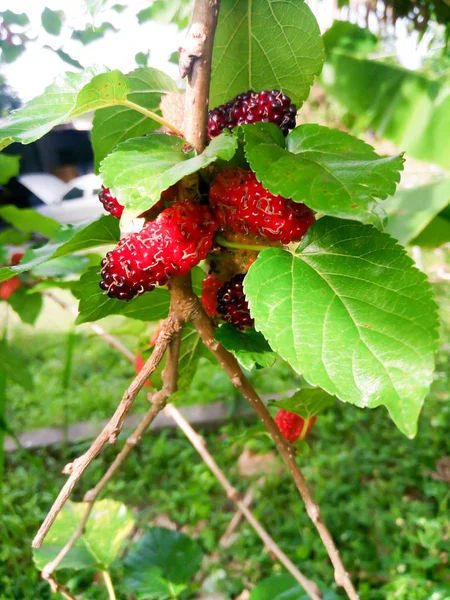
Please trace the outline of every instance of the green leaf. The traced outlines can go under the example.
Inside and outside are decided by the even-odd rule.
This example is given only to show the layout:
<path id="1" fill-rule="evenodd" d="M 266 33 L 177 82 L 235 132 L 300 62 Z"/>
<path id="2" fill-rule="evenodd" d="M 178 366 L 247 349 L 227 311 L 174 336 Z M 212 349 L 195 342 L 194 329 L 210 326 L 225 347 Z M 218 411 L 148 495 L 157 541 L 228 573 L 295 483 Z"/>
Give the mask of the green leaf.
<path id="1" fill-rule="evenodd" d="M 19 109 L 14 111 L 4 120 L 0 129 L 0 150 L 14 142 L 27 144 L 41 138 L 55 126 L 62 123 L 70 118 L 77 103 L 78 93 L 102 70 L 98 67 L 91 67 L 80 73 L 67 73 L 57 78 L 54 83 L 47 87 L 43 94 L 35 98 Z"/>
<path id="2" fill-rule="evenodd" d="M 85 69 L 84 68 L 82 64 L 67 53 L 61 48 L 56 50 L 52 49 L 59 57 L 62 60 L 68 64 L 72 66 L 81 70 Z M 48 45 L 47 48 L 51 48 Z"/>
<path id="3" fill-rule="evenodd" d="M 38 233 L 47 238 L 51 238 L 57 234 L 61 227 L 59 223 L 53 219 L 43 215 L 32 209 L 20 209 L 13 205 L 0 206 L 0 218 L 17 229 L 26 233 Z"/>
<path id="4" fill-rule="evenodd" d="M 130 510 L 122 503 L 107 499 L 103 499 L 95 503 L 83 534 L 77 541 L 71 551 L 56 568 L 61 569 L 77 569 L 94 568 L 107 569 L 114 559 L 118 556 L 124 541 L 134 527 L 134 519 Z M 85 512 L 87 507 L 87 503 L 81 502 L 77 503 L 68 501 L 58 515 L 52 527 L 41 548 L 33 551 L 34 561 L 38 569 L 42 569 L 49 561 L 53 560 L 74 532 Z"/>
<path id="5" fill-rule="evenodd" d="M 18 315 L 23 322 L 32 325 L 34 325 L 41 312 L 43 305 L 43 301 L 42 296 L 38 294 L 34 295 L 29 295 L 24 287 L 22 287 L 12 294 L 8 300 L 8 303 L 11 307 Z"/>
<path id="6" fill-rule="evenodd" d="M 150 20 L 152 20 L 167 24 L 173 22 L 181 29 L 187 26 L 189 21 L 189 16 L 192 14 L 193 0 L 172 0 L 169 2 L 166 0 L 155 0 L 150 6 L 138 12 L 137 15 L 139 24 L 142 24 Z"/>
<path id="7" fill-rule="evenodd" d="M 262 580 L 252 591 L 248 600 L 307 600 L 310 598 L 291 575 L 286 573 L 274 575 Z M 339 600 L 339 598 L 334 592 L 321 590 L 322 594 L 323 600 Z"/>
<path id="8" fill-rule="evenodd" d="M 251 329 L 241 331 L 232 325 L 228 324 L 224 324 L 215 331 L 215 339 L 227 350 L 233 354 L 245 369 L 250 370 L 258 366 L 263 367 L 269 367 L 274 364 L 276 357 L 265 338 L 261 333 Z"/>
<path id="9" fill-rule="evenodd" d="M 88 10 L 90 14 L 93 18 L 99 13 L 102 8 L 106 3 L 106 0 L 85 0 Z"/>
<path id="10" fill-rule="evenodd" d="M 311 227 L 295 254 L 276 248 L 263 250 L 245 278 L 244 287 L 256 328 L 264 334 L 273 349 L 310 383 L 343 400 L 359 406 L 373 408 L 384 404 L 398 428 L 412 438 L 417 431 L 417 421 L 423 401 L 432 380 L 438 324 L 435 305 L 425 275 L 415 268 L 412 261 L 390 236 L 358 223 L 323 217 Z"/>
<path id="11" fill-rule="evenodd" d="M 57 36 L 60 34 L 64 17 L 64 13 L 62 10 L 54 11 L 46 7 L 42 13 L 41 18 L 42 24 L 46 32 L 52 35 Z"/>
<path id="12" fill-rule="evenodd" d="M 98 26 L 91 25 L 87 25 L 84 30 L 74 30 L 72 33 L 72 39 L 79 41 L 84 45 L 87 45 L 103 37 L 107 31 L 112 31 L 116 32 L 117 30 L 110 22 L 105 22 Z"/>
<path id="13" fill-rule="evenodd" d="M 396 195 L 386 201 L 385 206 L 388 216 L 386 231 L 405 245 L 409 243 L 420 234 L 445 207 L 450 204 L 450 179 L 442 179 L 419 187 L 399 190 Z M 448 222 L 446 227 L 450 229 Z"/>
<path id="14" fill-rule="evenodd" d="M 40 278 L 53 277 L 67 277 L 67 276 L 80 273 L 90 266 L 90 261 L 88 256 L 80 255 L 71 255 L 69 256 L 63 256 L 50 260 L 31 269 L 31 274 L 36 277 Z"/>
<path id="15" fill-rule="evenodd" d="M 373 130 L 376 135 L 390 140 L 412 157 L 439 165 L 446 169 L 450 169 L 450 85 L 448 75 L 440 78 L 428 77 L 425 74 L 382 61 L 357 57 L 341 51 L 334 51 L 327 59 L 322 75 L 321 82 L 328 94 L 355 116 L 360 130 L 368 129 Z"/>
<path id="16" fill-rule="evenodd" d="M 16 177 L 20 171 L 20 155 L 14 155 L 0 154 L 0 185 L 6 185 L 12 177 Z"/>
<path id="17" fill-rule="evenodd" d="M 174 584 L 185 584 L 196 574 L 202 563 L 203 553 L 196 541 L 179 532 L 159 527 L 155 527 L 148 530 L 129 552 L 125 560 L 124 584 L 127 589 L 138 591 L 142 597 L 146 592 L 145 586 L 150 586 L 149 593 L 153 593 L 153 578 L 155 574 Z"/>
<path id="18" fill-rule="evenodd" d="M 25 43 L 11 44 L 6 41 L 0 40 L 0 48 L 1 52 L 0 59 L 1 57 L 1 62 L 9 64 L 15 61 L 25 50 Z"/>
<path id="19" fill-rule="evenodd" d="M 351 53 L 355 55 L 366 56 L 370 53 L 375 51 L 378 44 L 378 38 L 368 29 L 362 28 L 355 24 L 348 21 L 342 21 L 336 20 L 328 30 L 324 33 L 322 37 L 327 55 L 332 51 L 338 50 Z"/>
<path id="20" fill-rule="evenodd" d="M 307 420 L 323 412 L 336 402 L 336 398 L 319 388 L 306 388 L 298 391 L 292 396 L 286 400 L 274 401 L 270 401 L 269 405 L 292 412 L 302 417 Z"/>
<path id="21" fill-rule="evenodd" d="M 37 294 L 43 291 L 56 288 L 61 289 L 67 289 L 72 291 L 75 286 L 80 284 L 75 280 L 66 281 L 54 280 L 47 280 L 39 283 L 35 285 L 27 291 L 28 296 L 29 295 Z"/>
<path id="22" fill-rule="evenodd" d="M 421 231 L 419 235 L 412 240 L 410 244 L 429 248 L 435 248 L 450 242 L 450 220 L 440 215 L 437 215 L 426 228 Z"/>
<path id="23" fill-rule="evenodd" d="M 17 229 L 9 228 L 0 232 L 0 244 L 10 244 L 15 246 L 19 246 L 29 240 L 31 236 L 29 233 L 23 233 L 16 230 Z"/>
<path id="24" fill-rule="evenodd" d="M 347 133 L 312 124 L 302 125 L 290 133 L 286 140 L 286 150 L 273 142 L 261 143 L 261 131 L 259 125 L 242 126 L 245 139 L 245 153 L 250 166 L 264 186 L 273 193 L 304 203 L 312 209 L 332 216 L 369 223 L 381 228 L 384 222 L 384 212 L 375 198 L 385 199 L 389 194 L 393 194 L 400 179 L 399 171 L 403 169 L 403 159 L 401 155 L 383 158 L 377 155 L 371 146 Z"/>
<path id="25" fill-rule="evenodd" d="M 81 278 L 79 282 L 73 289 L 74 296 L 79 299 L 79 315 L 76 321 L 77 324 L 95 321 L 110 315 L 121 315 L 138 320 L 147 321 L 156 321 L 167 317 L 169 311 L 170 297 L 169 291 L 164 288 L 157 288 L 151 292 L 143 294 L 129 302 L 125 302 L 110 298 L 99 287 L 100 278 L 99 274 L 100 266 L 89 269 Z"/>
<path id="26" fill-rule="evenodd" d="M 0 359 L 1 369 L 5 372 L 7 377 L 15 383 L 27 390 L 31 391 L 33 388 L 33 381 L 32 376 L 28 368 L 28 363 L 18 354 L 15 351 L 12 347 L 3 340 L 0 343 Z"/>
<path id="27" fill-rule="evenodd" d="M 281 2 L 277 0 L 222 0 L 214 47 L 210 105 L 214 107 L 224 103 L 243 91 L 252 90 L 258 91 L 276 88 L 289 95 L 298 108 L 307 97 L 315 76 L 320 73 L 324 59 L 323 45 L 318 25 L 314 16 L 307 5 L 301 0 L 294 2 Z"/>
<path id="28" fill-rule="evenodd" d="M 127 6 L 123 4 L 115 4 L 110 8 L 120 14 L 126 10 Z"/>
<path id="29" fill-rule="evenodd" d="M 146 53 L 142 52 L 138 52 L 135 56 L 135 60 L 138 66 L 143 67 L 147 67 L 150 56 L 150 50 Z"/>
<path id="30" fill-rule="evenodd" d="M 121 221 L 126 224 L 153 206 L 160 199 L 161 193 L 187 175 L 206 167 L 218 159 L 231 160 L 237 148 L 237 138 L 226 132 L 214 138 L 202 154 L 195 156 L 193 151 L 188 153 L 183 151 L 186 142 L 180 138 L 163 134 L 154 134 L 144 138 L 134 138 L 120 144 L 115 151 L 104 159 L 100 168 L 104 183 L 125 207 Z"/>
<path id="31" fill-rule="evenodd" d="M 99 164 L 114 148 L 117 144 L 130 138 L 140 136 L 148 133 L 161 126 L 153 120 L 138 112 L 123 106 L 116 106 L 96 111 L 94 115 L 92 133 L 92 141 L 95 159 L 95 170 L 98 174 Z M 128 74 L 127 77 L 131 90 L 127 97 L 128 101 L 132 102 L 154 112 L 160 113 L 159 108 L 161 97 L 165 94 L 178 91 L 176 84 L 169 76 L 158 70 L 147 67 L 137 69 Z"/>
<path id="32" fill-rule="evenodd" d="M 98 220 L 88 224 L 83 224 L 77 227 L 62 227 L 52 241 L 41 247 L 36 249 L 31 249 L 26 252 L 19 265 L 10 267 L 4 267 L 0 269 L 0 282 L 7 280 L 16 275 L 23 272 L 28 271 L 41 264 L 52 259 L 86 249 L 107 244 L 116 244 L 119 238 L 119 227 L 118 220 L 110 216 L 102 216 Z"/>
<path id="33" fill-rule="evenodd" d="M 14 25 L 25 26 L 29 24 L 29 20 L 28 16 L 24 13 L 15 13 L 9 10 L 7 10 L 0 13 L 0 16 L 5 24 L 9 26 L 10 25 Z"/>

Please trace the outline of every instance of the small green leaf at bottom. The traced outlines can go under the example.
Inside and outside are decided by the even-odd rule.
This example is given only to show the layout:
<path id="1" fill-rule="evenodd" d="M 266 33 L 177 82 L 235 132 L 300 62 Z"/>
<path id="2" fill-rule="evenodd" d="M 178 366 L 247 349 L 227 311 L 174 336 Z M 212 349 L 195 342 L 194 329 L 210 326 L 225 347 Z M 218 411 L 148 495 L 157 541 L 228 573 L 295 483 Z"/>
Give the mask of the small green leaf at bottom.
<path id="1" fill-rule="evenodd" d="M 268 405 L 283 409 L 296 414 L 307 420 L 323 412 L 335 402 L 337 399 L 319 388 L 306 388 L 298 391 L 288 399 L 277 401 L 270 401 Z"/>
<path id="2" fill-rule="evenodd" d="M 417 269 L 402 247 L 388 235 L 360 223 L 324 217 L 312 226 L 294 254 L 277 248 L 263 250 L 245 278 L 244 287 L 256 328 L 262 332 L 273 349 L 310 383 L 347 402 L 370 409 L 384 404 L 398 428 L 412 438 L 417 430 L 417 420 L 433 375 L 438 323 L 436 305 L 424 274 Z"/>
<path id="3" fill-rule="evenodd" d="M 245 369 L 250 370 L 256 367 L 269 367 L 273 365 L 277 357 L 270 347 L 267 341 L 261 333 L 252 329 L 241 331 L 232 325 L 227 323 L 218 328 L 215 333 L 215 339 L 227 350 L 233 354 Z"/>

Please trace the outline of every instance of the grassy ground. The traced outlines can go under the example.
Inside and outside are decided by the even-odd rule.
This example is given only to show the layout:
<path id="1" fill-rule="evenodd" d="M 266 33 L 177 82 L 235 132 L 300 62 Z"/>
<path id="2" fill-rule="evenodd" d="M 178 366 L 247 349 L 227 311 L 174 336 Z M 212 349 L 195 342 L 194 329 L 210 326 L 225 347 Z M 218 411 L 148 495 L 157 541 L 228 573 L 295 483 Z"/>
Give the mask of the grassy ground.
<path id="1" fill-rule="evenodd" d="M 435 381 L 420 420 L 419 435 L 411 441 L 397 432 L 384 409 L 365 411 L 339 403 L 319 419 L 311 435 L 311 454 L 299 459 L 328 523 L 364 600 L 450 600 L 449 556 L 448 483 L 432 479 L 437 460 L 449 454 L 448 429 L 450 414 L 448 381 L 450 369 L 448 348 L 449 294 L 441 284 L 436 289 L 445 325 Z M 205 552 L 213 557 L 205 572 L 210 586 L 228 600 L 280 568 L 268 556 L 256 535 L 244 524 L 230 550 L 218 549 L 217 543 L 233 514 L 233 507 L 183 435 L 166 432 L 158 437 L 148 435 L 107 489 L 106 495 L 132 507 L 141 524 L 151 522 L 165 514 L 179 527 L 197 536 Z M 33 394 L 10 386 L 7 418 L 16 431 L 63 422 L 66 402 L 69 408 L 71 422 L 88 418 L 99 419 L 108 416 L 118 401 L 118 395 L 132 376 L 132 368 L 100 341 L 81 333 L 76 347 L 70 391 L 64 392 L 61 385 L 66 337 L 31 332 L 20 327 L 13 336 L 14 345 L 26 354 L 37 384 Z M 28 544 L 62 483 L 61 466 L 87 448 L 84 444 L 8 455 L 3 497 L 4 511 L 0 528 L 0 600 L 48 599 L 52 595 L 33 566 Z M 333 581 L 332 569 L 288 476 L 282 468 L 275 470 L 257 490 L 254 507 L 257 516 L 306 575 L 325 584 Z M 244 449 L 259 453 L 269 452 L 272 443 L 264 436 L 245 438 L 246 424 L 233 422 L 216 431 L 204 432 L 213 455 L 239 489 L 244 490 L 257 475 L 244 481 L 238 474 L 237 462 Z M 196 376 L 190 394 L 184 400 L 190 402 L 224 399 L 233 400 L 235 394 L 223 376 L 204 363 Z M 295 387 L 295 378 L 289 368 L 278 365 L 271 370 L 256 373 L 255 384 L 263 393 Z M 88 471 L 73 498 L 78 501 L 111 462 L 116 450 L 109 446 Z M 104 589 L 88 578 L 79 584 L 86 600 L 105 598 Z M 186 598 L 199 597 L 195 585 Z M 123 335 L 123 340 L 131 345 L 131 337 Z"/>

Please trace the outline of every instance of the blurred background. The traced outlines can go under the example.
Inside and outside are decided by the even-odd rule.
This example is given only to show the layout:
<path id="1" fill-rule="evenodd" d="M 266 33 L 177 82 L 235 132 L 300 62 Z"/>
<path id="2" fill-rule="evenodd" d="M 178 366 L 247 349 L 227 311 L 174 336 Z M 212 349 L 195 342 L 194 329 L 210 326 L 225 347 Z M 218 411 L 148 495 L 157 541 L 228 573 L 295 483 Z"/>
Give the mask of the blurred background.
<path id="1" fill-rule="evenodd" d="M 381 155 L 405 150 L 406 162 L 398 195 L 384 202 L 390 217 L 388 231 L 401 242 L 432 282 L 441 317 L 441 343 L 434 382 L 420 419 L 418 437 L 409 441 L 394 426 L 383 408 L 367 411 L 340 403 L 319 417 L 300 462 L 364 600 L 450 600 L 450 437 L 450 357 L 450 5 L 447 0 L 311 0 L 308 4 L 318 19 L 326 49 L 326 66 L 298 115 L 298 123 L 315 122 L 347 131 L 368 141 Z M 33 563 L 29 542 L 62 483 L 61 466 L 85 450 L 102 420 L 110 416 L 136 370 L 88 325 L 74 326 L 75 297 L 62 286 L 43 295 L 32 310 L 18 299 L 0 302 L 0 319 L 9 342 L 35 382 L 32 389 L 10 380 L 0 430 L 6 435 L 1 464 L 4 468 L 0 546 L 0 599 L 46 599 L 53 596 Z M 277 594 L 256 595 L 255 585 L 283 572 L 245 521 L 224 541 L 222 537 L 236 509 L 181 432 L 165 423 L 161 430 L 147 435 L 106 491 L 107 498 L 127 505 L 137 530 L 154 533 L 158 527 L 187 536 L 195 544 L 194 555 L 204 557 L 180 593 L 162 591 L 120 598 L 200 598 L 204 600 L 304 599 L 288 579 L 277 585 Z M 179 84 L 176 50 L 185 33 L 193 3 L 189 0 L 108 0 L 93 21 L 82 0 L 0 0 L 0 118 L 42 92 L 60 73 L 98 64 L 128 72 L 142 65 L 168 72 Z M 242 493 L 252 487 L 252 509 L 282 548 L 307 576 L 319 582 L 332 582 L 333 574 L 322 546 L 271 444 L 248 415 L 243 415 L 243 404 L 225 376 L 201 357 L 190 390 L 177 399 L 179 407 L 189 407 L 188 417 L 199 426 L 215 459 Z M 4 263 L 40 239 L 40 234 L 26 228 L 10 207 L 30 208 L 63 224 L 76 224 L 102 214 L 97 194 L 102 182 L 94 172 L 89 115 L 57 127 L 43 139 L 25 146 L 14 144 L 7 148 L 8 161 L 0 162 L 0 258 Z M 113 315 L 99 325 L 136 353 L 146 353 L 155 326 Z M 266 399 L 282 396 L 299 386 L 299 379 L 286 364 L 276 363 L 270 370 L 254 371 L 249 376 Z M 62 575 L 81 599 L 105 598 L 105 590 L 92 567 Z M 116 450 L 108 446 L 91 467 L 73 498 L 78 501 L 112 461 Z M 119 556 L 110 568 L 118 580 L 124 573 Z M 81 271 L 101 258 L 94 254 L 78 264 Z M 135 413 L 146 411 L 145 394 L 139 395 Z M 73 263 L 66 273 L 68 282 L 77 273 Z M 326 598 L 343 598 L 333 589 Z M 65 271 L 57 271 L 64 284 Z"/>

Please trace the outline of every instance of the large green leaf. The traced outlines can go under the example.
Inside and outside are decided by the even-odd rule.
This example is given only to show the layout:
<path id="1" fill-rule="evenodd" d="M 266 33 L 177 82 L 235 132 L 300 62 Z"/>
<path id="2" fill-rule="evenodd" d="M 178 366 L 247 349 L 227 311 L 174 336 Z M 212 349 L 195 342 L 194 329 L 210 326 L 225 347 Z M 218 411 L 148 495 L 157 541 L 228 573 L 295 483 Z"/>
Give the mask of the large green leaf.
<path id="1" fill-rule="evenodd" d="M 384 199 L 395 192 L 396 186 L 400 179 L 399 171 L 403 169 L 403 159 L 401 155 L 390 157 L 381 157 L 366 143 L 344 132 L 313 124 L 302 125 L 290 133 L 286 140 L 286 150 L 272 140 L 274 134 L 269 132 L 269 126 L 243 125 L 246 158 L 257 177 L 267 189 L 273 193 L 304 203 L 314 210 L 333 216 L 372 224 L 379 228 L 383 227 L 384 213 L 376 198 Z M 267 142 L 262 142 L 262 133 L 267 137 Z"/>
<path id="2" fill-rule="evenodd" d="M 413 157 L 440 165 L 445 168 L 450 168 L 450 86 L 448 74 L 438 79 L 433 79 L 395 64 L 384 63 L 380 61 L 356 57 L 347 53 L 333 51 L 327 59 L 322 76 L 322 82 L 326 90 L 357 118 L 357 124 L 362 130 L 369 128 L 375 131 L 378 135 L 389 139 Z"/>
<path id="3" fill-rule="evenodd" d="M 42 309 L 43 303 L 43 297 L 39 294 L 34 294 L 32 295 L 28 294 L 25 288 L 22 287 L 12 294 L 8 300 L 9 304 L 18 315 L 23 322 L 32 325 L 34 325 Z"/>
<path id="4" fill-rule="evenodd" d="M 201 565 L 203 554 L 197 542 L 182 533 L 164 528 L 155 527 L 148 530 L 130 551 L 125 560 L 124 585 L 130 590 L 139 590 L 141 597 L 145 593 L 144 584 L 153 586 L 153 575 L 163 576 L 167 581 L 176 584 L 185 584 L 196 574 Z"/>
<path id="5" fill-rule="evenodd" d="M 219 159 L 230 160 L 236 152 L 237 138 L 226 131 L 212 140 L 202 154 L 195 156 L 193 151 L 188 153 L 183 152 L 185 141 L 177 137 L 160 134 L 153 134 L 147 137 L 130 139 L 120 144 L 115 151 L 104 159 L 100 169 L 104 183 L 125 207 L 122 220 L 125 224 L 152 207 L 160 199 L 161 193 L 184 177 L 201 169 Z"/>
<path id="6" fill-rule="evenodd" d="M 95 113 L 93 121 L 92 138 L 95 160 L 95 169 L 97 173 L 101 161 L 112 151 L 117 144 L 133 137 L 137 137 L 150 132 L 160 126 L 155 121 L 142 114 L 124 106 L 117 106 L 100 110 Z M 139 68 L 126 75 L 131 89 L 127 97 L 132 102 L 154 112 L 159 112 L 159 106 L 162 95 L 172 92 L 179 92 L 175 82 L 166 74 L 158 70 L 149 67 L 145 68 Z"/>
<path id="7" fill-rule="evenodd" d="M 407 244 L 414 240 L 450 202 L 450 179 L 447 178 L 432 182 L 420 187 L 399 190 L 397 194 L 386 201 L 385 206 L 388 216 L 387 232 L 397 239 L 403 244 Z M 450 224 L 447 222 L 448 234 L 450 236 Z"/>
<path id="8" fill-rule="evenodd" d="M 96 501 L 93 508 L 83 534 L 77 541 L 71 551 L 58 566 L 58 570 L 68 568 L 73 569 L 96 568 L 107 569 L 112 562 L 118 555 L 125 540 L 134 526 L 134 519 L 130 510 L 125 507 L 122 503 L 107 499 Z M 76 529 L 87 508 L 87 503 L 81 502 L 77 503 L 68 501 L 57 517 L 42 547 L 33 551 L 34 559 L 37 568 L 41 569 L 56 556 Z"/>
<path id="9" fill-rule="evenodd" d="M 309 382 L 340 398 L 361 407 L 386 406 L 393 420 L 401 431 L 411 437 L 416 433 L 418 415 L 432 379 L 438 324 L 435 304 L 424 274 L 417 270 L 403 249 L 388 235 L 358 223 L 323 217 L 311 227 L 295 254 L 279 249 L 264 249 L 250 269 L 244 281 L 245 292 L 256 327 L 268 340 L 272 348 Z"/>
<path id="10" fill-rule="evenodd" d="M 18 175 L 20 171 L 20 161 L 21 157 L 18 155 L 14 155 L 0 154 L 0 185 L 6 185 L 12 177 L 14 177 Z"/>
<path id="11" fill-rule="evenodd" d="M 110 298 L 99 287 L 100 278 L 99 274 L 100 266 L 89 269 L 81 278 L 79 282 L 73 289 L 74 295 L 80 300 L 79 307 L 79 315 L 76 322 L 78 324 L 95 321 L 110 315 L 121 315 L 138 320 L 147 321 L 156 321 L 164 318 L 168 315 L 170 300 L 170 292 L 164 288 L 157 288 L 151 292 L 143 294 L 129 302 L 125 302 Z"/>
<path id="12" fill-rule="evenodd" d="M 356 24 L 346 21 L 342 21 L 336 20 L 328 30 L 324 33 L 322 37 L 327 55 L 332 51 L 337 49 L 346 52 L 361 56 L 366 56 L 370 53 L 375 51 L 378 44 L 379 40 L 369 29 L 360 27 Z"/>
<path id="13" fill-rule="evenodd" d="M 291 97 L 292 101 L 299 107 L 307 97 L 315 76 L 320 73 L 324 58 L 323 46 L 318 25 L 308 6 L 301 0 L 285 2 L 277 0 L 222 0 L 214 45 L 210 105 L 214 107 L 227 101 L 239 93 L 249 90 L 280 89 Z"/>
<path id="14" fill-rule="evenodd" d="M 305 388 L 298 391 L 292 396 L 284 400 L 274 401 L 270 401 L 269 405 L 292 412 L 308 420 L 324 411 L 336 402 L 336 398 L 330 395 L 320 388 Z"/>
<path id="15" fill-rule="evenodd" d="M 83 224 L 77 227 L 62 227 L 54 238 L 48 243 L 40 248 L 27 250 L 18 266 L 4 267 L 0 269 L 0 281 L 5 281 L 18 274 L 30 270 L 38 265 L 55 258 L 98 246 L 109 244 L 115 244 L 119 238 L 119 225 L 117 219 L 110 216 L 102 216 L 98 220 L 88 224 Z"/>
<path id="16" fill-rule="evenodd" d="M 245 331 L 241 331 L 232 325 L 227 323 L 216 329 L 215 338 L 221 345 L 235 356 L 239 362 L 245 369 L 250 370 L 256 367 L 271 367 L 277 358 L 262 334 L 250 328 Z"/>
<path id="17" fill-rule="evenodd" d="M 59 223 L 53 219 L 43 215 L 32 209 L 20 209 L 13 205 L 5 205 L 0 208 L 0 218 L 17 229 L 26 233 L 39 233 L 45 237 L 50 238 L 56 235 L 61 227 Z"/>

